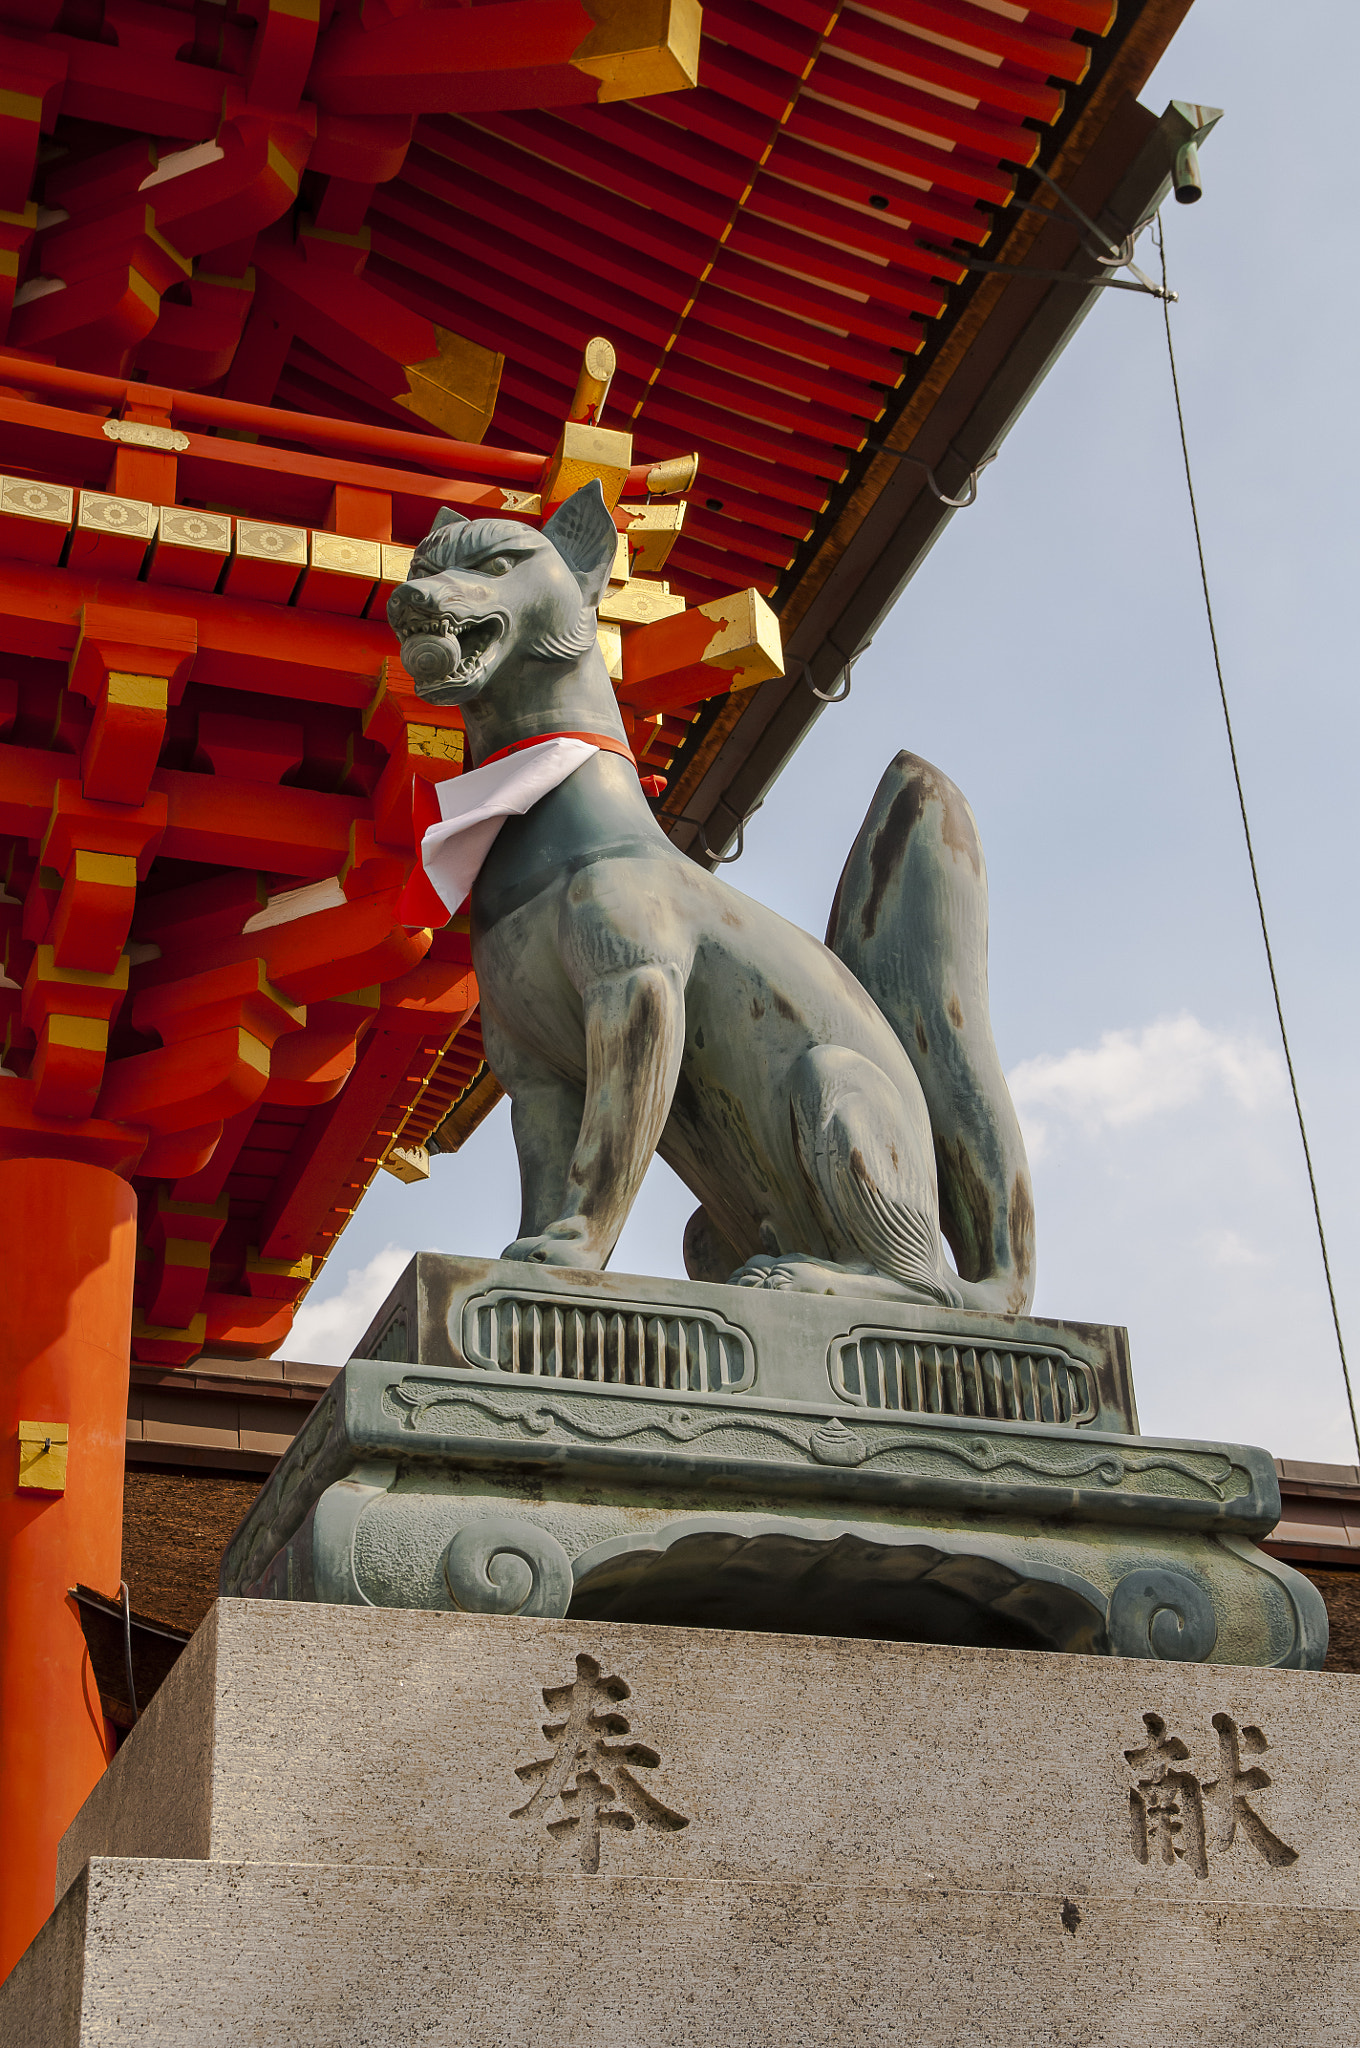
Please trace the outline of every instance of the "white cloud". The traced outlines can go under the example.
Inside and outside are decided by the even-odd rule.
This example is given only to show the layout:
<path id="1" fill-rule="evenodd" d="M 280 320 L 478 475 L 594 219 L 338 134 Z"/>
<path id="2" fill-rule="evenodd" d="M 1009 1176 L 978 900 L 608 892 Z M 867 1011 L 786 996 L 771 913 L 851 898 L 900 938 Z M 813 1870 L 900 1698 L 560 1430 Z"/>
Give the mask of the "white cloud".
<path id="1" fill-rule="evenodd" d="M 1077 1048 L 1060 1055 L 1042 1055 L 1020 1063 L 1007 1078 L 1032 1151 L 1041 1154 L 1050 1135 L 1049 1117 L 1064 1118 L 1090 1136 L 1186 1108 L 1219 1087 L 1241 1107 L 1251 1112 L 1276 1102 L 1284 1088 L 1284 1066 L 1278 1051 L 1259 1037 L 1215 1031 L 1190 1015 L 1158 1020 L 1140 1029 L 1106 1031 L 1095 1048 Z"/>
<path id="2" fill-rule="evenodd" d="M 282 1350 L 294 1361 L 342 1365 L 412 1257 L 412 1251 L 390 1242 L 363 1267 L 348 1269 L 343 1287 L 323 1299 L 308 1298 L 296 1315 L 290 1336 Z"/>
<path id="3" fill-rule="evenodd" d="M 1266 1031 L 1234 1034 L 1181 1014 L 1136 1029 L 1107 1032 L 1091 1046 L 1025 1062 L 1011 1078 L 1034 1163 L 1039 1281 L 1035 1313 L 1128 1328 L 1142 1429 L 1152 1436 L 1264 1444 L 1277 1456 L 1345 1461 L 1354 1456 L 1303 1161 L 1282 1060 Z"/>
<path id="4" fill-rule="evenodd" d="M 1196 1241 L 1196 1248 L 1212 1266 L 1223 1268 L 1237 1268 L 1258 1267 L 1269 1263 L 1265 1253 L 1251 1245 L 1238 1230 L 1222 1227 L 1203 1231 Z"/>

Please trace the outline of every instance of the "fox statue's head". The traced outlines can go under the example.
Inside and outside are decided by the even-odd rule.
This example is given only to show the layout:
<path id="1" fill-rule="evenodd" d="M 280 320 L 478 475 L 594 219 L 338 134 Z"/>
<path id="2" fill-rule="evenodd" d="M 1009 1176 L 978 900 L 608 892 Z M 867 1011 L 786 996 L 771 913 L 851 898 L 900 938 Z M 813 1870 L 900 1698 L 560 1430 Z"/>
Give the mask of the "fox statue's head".
<path id="1" fill-rule="evenodd" d="M 618 533 L 597 480 L 591 480 L 566 501 L 539 531 L 504 519 L 468 520 L 447 507 L 439 512 L 430 532 L 417 548 L 408 579 L 390 597 L 386 616 L 401 642 L 401 658 L 421 698 L 438 705 L 462 704 L 482 695 L 498 675 L 520 673 L 526 663 L 567 670 L 596 646 L 596 610 L 607 587 L 616 554 Z"/>

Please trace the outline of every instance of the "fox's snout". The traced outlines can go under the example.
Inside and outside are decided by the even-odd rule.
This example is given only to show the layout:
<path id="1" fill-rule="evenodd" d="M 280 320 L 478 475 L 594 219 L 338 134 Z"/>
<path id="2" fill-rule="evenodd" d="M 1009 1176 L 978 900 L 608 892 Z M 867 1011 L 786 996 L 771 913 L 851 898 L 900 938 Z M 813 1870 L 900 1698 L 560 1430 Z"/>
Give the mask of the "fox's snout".
<path id="1" fill-rule="evenodd" d="M 436 590 L 420 583 L 407 582 L 397 588 L 388 601 L 387 614 L 389 623 L 397 634 L 404 638 L 416 632 L 427 631 L 443 617 L 445 608 Z"/>

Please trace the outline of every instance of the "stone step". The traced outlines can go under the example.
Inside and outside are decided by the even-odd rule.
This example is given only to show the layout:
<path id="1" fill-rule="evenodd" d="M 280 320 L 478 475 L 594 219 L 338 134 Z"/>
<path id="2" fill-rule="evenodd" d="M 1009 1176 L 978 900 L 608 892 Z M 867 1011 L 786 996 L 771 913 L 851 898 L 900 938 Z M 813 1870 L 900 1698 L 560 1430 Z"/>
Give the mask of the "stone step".
<path id="1" fill-rule="evenodd" d="M 0 1995 L 0 2039 L 13 2048 L 228 2048 L 602 2048 L 879 2048 L 898 2041 L 933 2048 L 1149 2048 L 1192 2039 L 1198 2048 L 1339 2048 L 1360 2036 L 1360 1913 L 1283 1904 L 1210 1904 L 1198 1895 L 1119 1895 L 759 1879 L 472 1875 L 448 1870 L 93 1859 Z"/>

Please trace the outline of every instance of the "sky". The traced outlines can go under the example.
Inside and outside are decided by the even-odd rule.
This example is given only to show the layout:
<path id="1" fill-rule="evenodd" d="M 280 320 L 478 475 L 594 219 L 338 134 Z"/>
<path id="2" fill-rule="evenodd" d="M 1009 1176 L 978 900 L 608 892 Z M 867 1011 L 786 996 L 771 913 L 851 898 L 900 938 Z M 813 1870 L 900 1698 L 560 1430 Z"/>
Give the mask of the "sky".
<path id="1" fill-rule="evenodd" d="M 826 711 L 747 830 L 742 861 L 723 871 L 739 888 L 821 935 L 836 877 L 884 766 L 903 745 L 943 767 L 971 799 L 989 862 L 993 1023 L 1035 1169 L 1039 1277 L 1035 1313 L 1127 1325 L 1144 1433 L 1262 1443 L 1278 1456 L 1353 1463 L 1354 1445 L 1246 860 L 1198 576 L 1158 301 L 1106 292 L 984 475 L 976 506 L 956 514 L 855 671 L 850 699 Z M 1357 425 L 1349 378 L 1357 305 L 1348 157 L 1360 22 L 1353 0 L 1301 0 L 1307 33 L 1282 35 L 1277 0 L 1198 0 L 1141 99 L 1158 112 L 1174 97 L 1226 109 L 1202 153 L 1204 200 L 1164 209 L 1176 351 L 1227 689 L 1342 1314 L 1360 1372 L 1360 1291 L 1353 1252 L 1360 1192 L 1349 1157 L 1360 1137 L 1355 1041 L 1357 851 L 1351 783 L 1360 723 L 1351 646 Z M 296 1320 L 288 1357 L 341 1363 L 416 1248 L 495 1256 L 516 1234 L 519 1195 L 504 1104 L 458 1155 L 434 1160 L 429 1182 L 407 1187 L 381 1172 Z M 611 1263 L 614 1271 L 683 1277 L 679 1237 L 694 1198 L 656 1161 Z"/>

